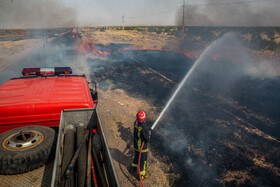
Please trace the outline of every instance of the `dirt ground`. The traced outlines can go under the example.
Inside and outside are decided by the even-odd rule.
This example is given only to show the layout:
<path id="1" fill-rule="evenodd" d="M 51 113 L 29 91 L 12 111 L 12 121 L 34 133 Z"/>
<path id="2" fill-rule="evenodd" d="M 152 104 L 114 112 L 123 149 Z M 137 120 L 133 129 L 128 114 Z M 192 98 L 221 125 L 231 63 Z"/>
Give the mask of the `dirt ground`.
<path id="1" fill-rule="evenodd" d="M 0 41 L 0 70 L 2 71 L 8 66 L 12 63 L 16 61 L 16 60 L 24 55 L 28 54 L 32 50 L 35 48 L 40 46 L 43 45 L 43 41 L 39 39 L 24 39 L 26 40 L 14 41 Z"/>

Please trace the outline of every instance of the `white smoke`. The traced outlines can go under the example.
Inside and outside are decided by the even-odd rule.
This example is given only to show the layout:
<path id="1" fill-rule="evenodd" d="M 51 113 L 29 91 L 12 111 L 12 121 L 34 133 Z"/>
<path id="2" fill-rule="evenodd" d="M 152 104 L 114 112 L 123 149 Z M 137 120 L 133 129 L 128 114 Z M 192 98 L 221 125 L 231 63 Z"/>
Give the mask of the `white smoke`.
<path id="1" fill-rule="evenodd" d="M 275 68 L 268 60 L 265 60 L 258 64 L 247 66 L 245 70 L 248 75 L 260 78 L 268 78 L 275 77 L 277 76 L 277 72 Z"/>
<path id="2" fill-rule="evenodd" d="M 50 0 L 23 0 L 25 1 L 19 0 L 2 0 L 0 3 L 0 28 L 54 28 L 71 27 L 77 24 L 77 10 L 71 7 L 64 3 L 63 5 L 60 1 Z"/>
<path id="3" fill-rule="evenodd" d="M 185 15 L 185 25 L 192 26 L 246 26 L 244 27 L 253 26 L 280 26 L 279 23 L 280 12 L 278 11 L 280 7 L 280 2 L 276 0 L 225 0 L 206 0 L 202 1 L 195 1 L 187 2 L 186 6 Z M 178 12 L 177 19 L 177 24 L 180 25 L 182 24 L 182 8 L 180 8 Z"/>

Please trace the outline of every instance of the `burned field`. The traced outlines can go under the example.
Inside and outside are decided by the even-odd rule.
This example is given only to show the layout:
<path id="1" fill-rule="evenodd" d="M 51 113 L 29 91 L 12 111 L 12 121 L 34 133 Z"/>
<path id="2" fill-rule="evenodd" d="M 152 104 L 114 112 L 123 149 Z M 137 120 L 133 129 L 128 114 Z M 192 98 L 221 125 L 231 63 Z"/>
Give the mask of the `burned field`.
<path id="1" fill-rule="evenodd" d="M 235 45 L 230 47 L 222 46 L 211 54 L 203 56 L 200 63 L 186 82 L 174 101 L 153 132 L 150 147 L 152 155 L 162 163 L 166 163 L 171 168 L 166 168 L 164 175 L 169 177 L 171 186 L 221 186 L 225 185 L 234 186 L 238 185 L 265 186 L 280 186 L 280 164 L 279 160 L 280 154 L 280 131 L 279 127 L 280 117 L 280 78 L 261 71 L 256 71 L 254 63 L 249 62 L 242 50 L 231 50 L 239 47 Z M 74 40 L 69 32 L 58 37 L 27 55 L 19 59 L 0 73 L 1 84 L 13 77 L 18 77 L 23 67 L 38 66 L 48 67 L 53 66 L 70 66 L 74 69 L 74 73 L 81 73 L 90 74 L 92 80 L 96 81 L 100 90 L 104 93 L 111 90 L 122 90 L 132 98 L 139 98 L 148 102 L 150 106 L 145 108 L 151 125 L 155 121 L 177 86 L 197 60 L 177 51 L 141 49 L 137 50 L 127 43 L 113 43 L 108 45 L 94 44 L 87 43 L 86 49 L 78 50 L 79 42 Z M 125 128 L 122 119 L 115 119 L 119 122 L 117 126 L 117 131 L 114 135 L 127 143 L 132 137 L 132 128 Z M 126 152 L 125 156 L 129 165 L 130 154 Z M 157 167 L 156 163 L 151 163 L 149 167 Z M 98 110 L 107 112 L 107 108 L 101 108 Z M 150 178 L 157 177 L 152 173 Z M 128 107 L 136 104 L 129 103 Z M 127 118 L 132 118 L 128 113 Z M 115 151 L 114 146 L 109 146 Z M 220 58 L 212 58 L 216 55 Z M 105 128 L 110 128 L 110 124 Z"/>
<path id="2" fill-rule="evenodd" d="M 172 185 L 179 186 L 192 186 L 253 185 L 276 186 L 280 184 L 280 164 L 278 159 L 280 155 L 279 144 L 280 133 L 279 128 L 280 115 L 279 111 L 280 101 L 280 81 L 279 77 L 258 76 L 247 73 L 248 68 L 236 59 L 232 60 L 226 57 L 215 60 L 206 57 L 193 73 L 153 133 L 150 147 L 152 152 L 163 162 L 174 164 L 168 172 L 181 174 Z M 146 99 L 156 107 L 156 111 L 150 110 L 151 126 L 177 86 L 194 63 L 195 60 L 176 53 L 163 51 L 150 51 L 126 51 L 106 57 L 106 59 L 88 59 L 88 63 L 92 70 L 94 79 L 98 80 L 100 88 L 104 90 L 111 89 L 122 89 L 132 96 Z M 124 131 L 122 136 L 130 136 Z"/>
<path id="3" fill-rule="evenodd" d="M 169 114 L 163 119 L 162 127 L 157 132 L 157 138 L 166 143 L 166 146 L 159 145 L 159 149 L 163 149 L 170 154 L 172 159 L 179 163 L 179 171 L 183 173 L 180 184 L 205 186 L 210 184 L 215 186 L 224 184 L 227 185 L 251 185 L 255 186 L 260 185 L 277 186 L 279 183 L 279 129 L 278 125 L 279 121 L 279 79 L 265 80 L 249 77 L 241 77 L 229 86 L 228 73 L 227 71 L 221 74 L 217 73 L 209 74 L 205 78 L 196 76 L 192 78 L 192 82 L 185 87 L 169 110 Z M 211 62 L 216 65 L 215 70 L 224 65 L 223 62 Z"/>

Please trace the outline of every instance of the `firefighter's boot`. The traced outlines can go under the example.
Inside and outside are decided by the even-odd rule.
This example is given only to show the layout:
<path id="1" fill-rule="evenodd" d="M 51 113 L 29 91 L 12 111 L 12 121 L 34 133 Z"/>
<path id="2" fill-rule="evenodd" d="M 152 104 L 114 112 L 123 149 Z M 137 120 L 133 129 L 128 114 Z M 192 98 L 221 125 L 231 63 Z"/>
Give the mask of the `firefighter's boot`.
<path id="1" fill-rule="evenodd" d="M 138 170 L 136 169 L 138 168 L 131 166 L 129 170 L 130 173 L 133 174 Z"/>

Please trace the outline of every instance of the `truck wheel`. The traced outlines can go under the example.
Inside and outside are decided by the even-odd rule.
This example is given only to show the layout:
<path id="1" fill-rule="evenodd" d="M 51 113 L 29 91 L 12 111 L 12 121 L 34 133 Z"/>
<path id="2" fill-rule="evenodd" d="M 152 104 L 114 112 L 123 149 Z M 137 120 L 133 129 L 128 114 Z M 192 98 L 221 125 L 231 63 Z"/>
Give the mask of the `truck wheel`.
<path id="1" fill-rule="evenodd" d="M 27 172 L 33 170 L 42 166 L 53 158 L 55 152 L 56 138 L 56 133 L 54 129 L 48 127 L 40 126 L 25 126 L 8 131 L 0 135 L 0 174 L 17 174 Z"/>

